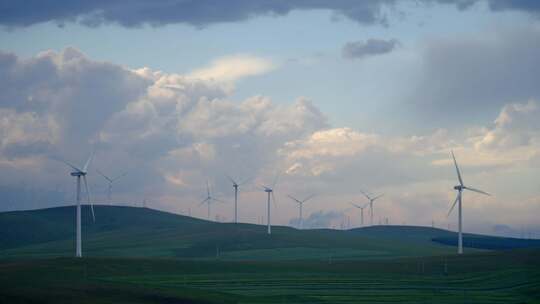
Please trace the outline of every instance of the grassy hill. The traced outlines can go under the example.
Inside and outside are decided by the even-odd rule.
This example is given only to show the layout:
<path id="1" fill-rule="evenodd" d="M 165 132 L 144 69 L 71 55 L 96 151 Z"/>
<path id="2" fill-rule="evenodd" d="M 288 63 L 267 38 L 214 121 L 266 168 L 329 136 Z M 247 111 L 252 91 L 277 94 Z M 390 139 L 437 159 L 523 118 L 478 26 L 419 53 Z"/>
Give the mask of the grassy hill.
<path id="1" fill-rule="evenodd" d="M 83 208 L 83 254 L 87 256 L 102 257 L 168 257 L 198 259 L 255 260 L 346 259 L 364 259 L 440 255 L 455 253 L 455 247 L 432 241 L 434 239 L 451 240 L 456 238 L 455 233 L 439 229 L 424 227 L 396 226 L 376 226 L 345 231 L 325 229 L 311 230 L 299 230 L 288 227 L 273 227 L 272 235 L 266 235 L 266 227 L 252 224 L 243 224 L 217 223 L 145 208 L 109 206 L 95 206 L 96 222 L 92 222 L 88 206 Z M 0 213 L 0 257 L 52 257 L 73 256 L 75 207 L 59 207 L 48 209 Z M 473 237 L 481 240 L 482 236 L 467 235 L 465 239 Z M 504 241 L 504 238 L 492 238 L 491 241 Z M 468 252 L 477 252 L 475 248 Z"/>
<path id="2" fill-rule="evenodd" d="M 540 303 L 540 248 L 499 251 L 467 249 L 466 255 L 457 256 L 455 247 L 432 241 L 438 238 L 456 239 L 455 233 L 426 227 L 394 226 L 376 226 L 344 231 L 325 229 L 300 231 L 289 227 L 274 227 L 272 235 L 266 235 L 266 227 L 257 225 L 216 223 L 144 208 L 98 206 L 96 223 L 92 222 L 88 210 L 83 210 L 83 259 L 72 258 L 75 208 L 71 207 L 0 213 L 0 303 L 74 303 L 132 303 L 441 303 Z M 503 242 L 509 239 L 467 235 L 476 238 Z"/>
<path id="3" fill-rule="evenodd" d="M 540 254 L 539 250 L 523 250 L 497 251 L 463 255 L 384 259 L 365 261 L 320 261 L 314 260 L 292 261 L 227 261 L 131 258 L 66 258 L 17 260 L 5 259 L 0 261 L 0 303 L 93 303 L 249 303 L 402 303 L 540 303 Z"/>

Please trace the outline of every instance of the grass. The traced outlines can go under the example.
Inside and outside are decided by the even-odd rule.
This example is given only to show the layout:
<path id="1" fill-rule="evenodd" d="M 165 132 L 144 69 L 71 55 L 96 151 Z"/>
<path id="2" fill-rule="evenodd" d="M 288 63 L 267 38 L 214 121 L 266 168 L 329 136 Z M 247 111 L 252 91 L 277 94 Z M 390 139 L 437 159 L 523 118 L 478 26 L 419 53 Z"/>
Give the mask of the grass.
<path id="1" fill-rule="evenodd" d="M 21 260 L 17 259 L 7 259 L 0 262 L 1 303 L 72 303 L 74 298 L 79 303 L 398 303 L 540 303 L 540 251 L 530 249 L 451 256 L 403 258 L 371 261 L 346 260 L 328 261 L 216 261 L 165 259 L 89 258 L 80 259 L 66 258 Z"/>
<path id="2" fill-rule="evenodd" d="M 85 217 L 83 224 L 83 259 L 73 259 L 73 206 L 31 211 L 0 213 L 0 303 L 201 303 L 540 303 L 540 248 L 535 248 L 539 242 L 474 235 L 465 235 L 477 245 L 484 243 L 498 248 L 521 247 L 525 244 L 531 248 L 496 251 L 466 248 L 466 256 L 454 255 L 456 248 L 434 240 L 451 240 L 456 238 L 455 233 L 439 229 L 403 226 L 378 226 L 344 231 L 324 229 L 300 231 L 289 227 L 273 227 L 273 235 L 267 235 L 264 227 L 255 225 L 215 223 L 143 208 L 98 206 L 96 223 Z"/>
<path id="3" fill-rule="evenodd" d="M 392 226 L 376 226 L 346 231 L 323 229 L 302 231 L 288 227 L 273 227 L 272 235 L 267 235 L 264 227 L 257 225 L 216 223 L 144 208 L 101 206 L 96 206 L 96 223 L 92 222 L 87 207 L 83 208 L 83 251 L 86 256 L 101 257 L 166 257 L 199 259 L 204 258 L 210 259 L 215 258 L 218 252 L 222 259 L 260 259 L 265 260 L 288 259 L 324 259 L 328 258 L 367 259 L 438 255 L 455 253 L 455 247 L 433 241 L 434 239 L 453 240 L 457 238 L 454 232 L 426 227 Z M 0 213 L 0 257 L 68 257 L 73 255 L 74 241 L 74 207 L 61 207 L 40 210 Z M 507 244 L 509 239 L 481 236 L 465 235 L 465 245 L 469 238 L 488 240 L 490 244 Z M 530 241 L 526 246 L 540 246 L 540 241 Z M 469 252 L 481 252 L 483 248 L 468 249 Z M 474 244 L 482 244 L 478 240 Z"/>

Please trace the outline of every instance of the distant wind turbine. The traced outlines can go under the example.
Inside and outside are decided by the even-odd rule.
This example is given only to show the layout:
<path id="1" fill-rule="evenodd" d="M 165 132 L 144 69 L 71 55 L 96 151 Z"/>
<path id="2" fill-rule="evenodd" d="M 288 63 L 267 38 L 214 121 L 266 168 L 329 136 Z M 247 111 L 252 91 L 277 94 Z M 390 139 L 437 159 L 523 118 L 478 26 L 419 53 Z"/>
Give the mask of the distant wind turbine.
<path id="1" fill-rule="evenodd" d="M 364 210 L 368 205 L 361 206 L 353 203 L 351 202 L 350 204 L 357 208 L 361 210 L 361 225 L 363 228 L 364 224 Z"/>
<path id="2" fill-rule="evenodd" d="M 208 211 L 207 215 L 207 219 L 210 221 L 211 208 L 211 204 L 213 201 L 218 202 L 224 202 L 220 200 L 211 196 L 210 188 L 209 185 L 208 181 L 206 182 L 207 188 L 207 197 L 202 201 L 201 201 L 199 205 L 204 205 L 202 204 L 207 203 Z"/>
<path id="3" fill-rule="evenodd" d="M 270 236 L 271 232 L 271 222 L 270 201 L 271 197 L 275 205 L 274 189 L 278 179 L 279 175 L 278 173 L 275 178 L 273 183 L 271 187 L 266 186 L 262 185 L 262 190 L 267 193 L 267 232 Z"/>
<path id="4" fill-rule="evenodd" d="M 238 190 L 239 186 L 243 185 L 247 183 L 249 179 L 247 179 L 240 183 L 238 183 L 231 177 L 227 175 L 227 177 L 231 182 L 233 186 L 234 190 L 235 201 L 234 206 L 234 222 L 237 223 L 238 223 Z"/>
<path id="5" fill-rule="evenodd" d="M 370 225 L 373 225 L 373 202 L 384 195 L 385 194 L 382 194 L 372 198 L 366 192 L 362 191 L 361 191 L 364 195 L 369 201 L 370 211 Z"/>
<path id="6" fill-rule="evenodd" d="M 459 183 L 459 185 L 454 186 L 454 189 L 458 191 L 457 197 L 449 211 L 447 217 L 451 214 L 451 213 L 458 202 L 458 254 L 463 254 L 462 229 L 462 194 L 463 190 L 468 190 L 482 194 L 490 196 L 490 194 L 486 192 L 480 190 L 465 186 L 463 182 L 457 162 L 454 155 L 453 151 L 450 152 L 452 156 L 456 170 Z"/>
<path id="7" fill-rule="evenodd" d="M 303 217 L 302 212 L 303 204 L 315 196 L 316 195 L 311 195 L 306 198 L 302 200 L 300 200 L 290 195 L 288 195 L 289 198 L 296 202 L 299 206 L 299 229 L 303 229 Z"/>
<path id="8" fill-rule="evenodd" d="M 91 208 L 92 218 L 95 223 L 95 216 L 94 212 L 93 205 L 90 200 L 90 194 L 87 181 L 86 176 L 88 172 L 88 168 L 91 162 L 93 157 L 93 153 L 92 153 L 81 170 L 79 168 L 61 159 L 62 162 L 73 169 L 74 171 L 70 173 L 70 175 L 76 177 L 76 199 L 77 203 L 76 210 L 76 248 L 75 257 L 82 257 L 82 250 L 81 227 L 81 177 L 82 177 L 84 184 L 89 204 Z"/>
<path id="9" fill-rule="evenodd" d="M 127 172 L 125 172 L 113 178 L 110 177 L 106 175 L 99 170 L 96 170 L 98 173 L 108 181 L 108 191 L 107 195 L 108 203 L 109 205 L 111 202 L 112 191 L 113 183 L 124 176 L 127 175 Z"/>

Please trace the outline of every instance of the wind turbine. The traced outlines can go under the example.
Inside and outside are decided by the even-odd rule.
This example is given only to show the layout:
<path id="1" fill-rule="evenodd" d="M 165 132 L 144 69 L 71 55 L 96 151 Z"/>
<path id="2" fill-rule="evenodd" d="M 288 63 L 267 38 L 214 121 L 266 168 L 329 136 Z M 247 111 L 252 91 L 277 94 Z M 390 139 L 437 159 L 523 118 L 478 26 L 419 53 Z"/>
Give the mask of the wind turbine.
<path id="1" fill-rule="evenodd" d="M 353 203 L 351 202 L 350 204 L 357 208 L 359 208 L 361 211 L 361 225 L 363 228 L 364 224 L 364 210 L 368 205 L 361 206 Z"/>
<path id="2" fill-rule="evenodd" d="M 113 182 L 117 181 L 117 180 L 126 175 L 127 175 L 127 172 L 121 174 L 113 178 L 109 177 L 103 173 L 99 170 L 95 170 L 108 181 L 108 196 L 107 194 L 108 200 L 108 204 L 112 203 L 111 202 L 112 190 Z"/>
<path id="3" fill-rule="evenodd" d="M 316 195 L 311 195 L 304 199 L 305 200 L 300 200 L 290 195 L 288 195 L 288 197 L 298 203 L 299 207 L 299 218 L 300 220 L 299 225 L 299 229 L 303 229 L 303 218 L 302 213 L 303 203 L 304 203 L 315 196 Z"/>
<path id="4" fill-rule="evenodd" d="M 231 182 L 233 186 L 234 190 L 235 201 L 234 208 L 234 222 L 237 223 L 238 223 L 238 210 L 237 206 L 238 198 L 238 190 L 239 186 L 244 185 L 250 179 L 247 179 L 240 183 L 238 183 L 231 177 L 227 175 L 227 177 Z"/>
<path id="5" fill-rule="evenodd" d="M 458 191 L 457 197 L 449 211 L 447 217 L 451 214 L 456 204 L 459 202 L 458 207 L 458 254 L 463 254 L 462 229 L 462 194 L 463 190 L 468 190 L 482 194 L 490 196 L 490 194 L 486 192 L 480 190 L 465 186 L 463 182 L 457 162 L 454 155 L 453 151 L 450 152 L 452 156 L 456 170 L 459 183 L 459 185 L 454 186 L 454 189 Z"/>
<path id="6" fill-rule="evenodd" d="M 93 205 L 90 200 L 90 194 L 86 177 L 88 170 L 89 165 L 93 157 L 93 153 L 92 153 L 81 170 L 79 168 L 61 159 L 62 162 L 73 169 L 74 171 L 70 173 L 70 175 L 76 177 L 76 199 L 77 203 L 76 210 L 76 248 L 75 257 L 82 257 L 82 250 L 81 227 L 81 177 L 82 177 L 86 191 L 88 200 L 88 204 L 90 204 L 93 221 L 95 222 L 95 216 L 94 212 Z"/>
<path id="7" fill-rule="evenodd" d="M 267 232 L 270 236 L 271 232 L 271 221 L 270 204 L 270 200 L 271 196 L 275 205 L 274 188 L 277 182 L 279 174 L 275 176 L 275 178 L 273 183 L 271 187 L 264 186 L 263 184 L 262 189 L 262 190 L 267 193 L 268 196 L 267 201 Z"/>
<path id="8" fill-rule="evenodd" d="M 382 194 L 372 198 L 368 194 L 361 190 L 360 190 L 369 201 L 370 211 L 370 225 L 373 225 L 373 202 L 384 195 L 385 194 Z"/>
<path id="9" fill-rule="evenodd" d="M 207 197 L 202 201 L 201 201 L 199 205 L 204 205 L 202 204 L 207 203 L 208 209 L 207 218 L 210 222 L 210 213 L 211 205 L 212 201 L 220 202 L 224 202 L 220 200 L 211 196 L 209 185 L 208 181 L 206 182 L 207 188 Z"/>

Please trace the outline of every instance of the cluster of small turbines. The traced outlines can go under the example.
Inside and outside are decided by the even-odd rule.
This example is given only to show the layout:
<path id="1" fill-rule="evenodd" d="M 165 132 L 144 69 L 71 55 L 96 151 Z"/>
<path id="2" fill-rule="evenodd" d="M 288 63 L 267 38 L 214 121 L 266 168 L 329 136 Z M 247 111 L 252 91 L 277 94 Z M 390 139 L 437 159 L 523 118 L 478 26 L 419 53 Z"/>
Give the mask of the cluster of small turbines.
<path id="1" fill-rule="evenodd" d="M 370 225 L 373 225 L 373 203 L 378 199 L 384 195 L 385 194 L 378 195 L 374 197 L 371 197 L 370 195 L 363 191 L 360 192 L 368 199 L 368 203 L 363 206 L 356 204 L 351 202 L 351 205 L 361 210 L 361 226 L 364 226 L 364 214 L 363 212 L 365 208 L 369 206 L 370 214 Z"/>
<path id="2" fill-rule="evenodd" d="M 75 257 L 82 257 L 81 220 L 81 179 L 83 181 L 91 211 L 93 221 L 95 221 L 95 217 L 93 205 L 90 199 L 90 193 L 87 181 L 88 168 L 93 158 L 93 152 L 81 169 L 63 160 L 61 161 L 74 170 L 69 175 L 76 177 L 76 244 Z M 458 193 L 447 215 L 449 216 L 457 203 L 458 207 L 458 254 L 463 254 L 462 221 L 462 205 L 463 191 L 467 190 L 490 196 L 489 193 L 471 187 L 465 186 L 453 151 L 451 153 L 458 179 L 459 185 L 453 186 Z M 279 175 L 276 176 L 271 186 L 263 185 L 259 188 L 267 194 L 267 233 L 271 235 L 271 201 L 275 204 L 274 190 L 278 180 Z M 351 202 L 351 205 L 361 210 L 361 225 L 364 226 L 364 209 L 369 206 L 370 216 L 370 225 L 373 225 L 373 203 L 385 194 L 373 196 L 363 191 L 361 191 L 368 201 L 367 204 L 359 205 Z M 239 182 L 227 175 L 234 189 L 234 223 L 238 223 L 238 201 L 239 187 L 246 184 L 249 179 Z M 207 180 L 206 186 L 207 190 L 207 197 L 199 203 L 200 205 L 207 204 L 208 210 L 206 215 L 210 221 L 211 207 L 212 202 L 224 202 L 216 198 L 211 195 L 210 187 Z M 315 196 L 311 195 L 302 200 L 288 194 L 289 198 L 298 204 L 299 210 L 299 228 L 303 230 L 303 204 Z M 108 188 L 107 195 L 109 204 L 111 202 L 112 188 L 114 182 L 127 174 L 127 172 L 112 178 L 98 170 L 96 171 L 108 181 Z"/>

